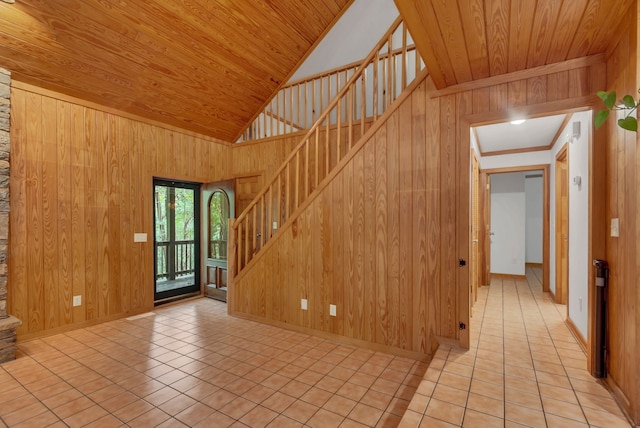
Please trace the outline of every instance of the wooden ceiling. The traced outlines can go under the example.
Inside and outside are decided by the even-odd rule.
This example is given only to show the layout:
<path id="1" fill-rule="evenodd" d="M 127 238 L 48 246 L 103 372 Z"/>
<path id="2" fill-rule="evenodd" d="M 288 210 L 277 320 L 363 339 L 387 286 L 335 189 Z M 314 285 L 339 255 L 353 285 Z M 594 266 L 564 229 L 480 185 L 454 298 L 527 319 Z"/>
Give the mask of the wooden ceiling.
<path id="1" fill-rule="evenodd" d="M 144 117 L 227 141 L 234 141 L 246 125 L 283 82 L 294 72 L 298 64 L 353 0 L 147 0 L 143 1 L 111 0 L 19 0 L 14 4 L 0 3 L 0 66 L 13 72 L 14 78 Z"/>
<path id="2" fill-rule="evenodd" d="M 634 0 L 394 0 L 405 20 L 412 36 L 438 89 L 475 80 L 604 52 L 616 34 L 616 30 Z"/>

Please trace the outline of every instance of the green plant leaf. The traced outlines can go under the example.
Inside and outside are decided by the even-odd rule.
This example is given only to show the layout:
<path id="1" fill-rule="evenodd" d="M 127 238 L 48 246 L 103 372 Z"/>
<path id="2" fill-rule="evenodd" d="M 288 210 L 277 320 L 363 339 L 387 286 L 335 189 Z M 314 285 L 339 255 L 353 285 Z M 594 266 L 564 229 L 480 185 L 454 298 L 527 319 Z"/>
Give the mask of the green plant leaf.
<path id="1" fill-rule="evenodd" d="M 598 90 L 597 95 L 603 102 L 608 109 L 612 109 L 615 104 L 616 100 L 616 93 L 615 91 L 609 92 L 603 91 L 599 91 Z"/>
<path id="2" fill-rule="evenodd" d="M 608 110 L 602 110 L 598 111 L 594 118 L 594 124 L 597 130 L 605 121 L 606 121 L 609 115 L 610 111 Z"/>
<path id="3" fill-rule="evenodd" d="M 605 93 L 604 97 L 601 97 L 602 100 L 605 106 L 609 109 L 611 109 L 615 107 L 616 101 L 617 96 L 615 91 Z"/>
<path id="4" fill-rule="evenodd" d="M 626 95 L 622 98 L 621 102 L 624 106 L 628 108 L 632 108 L 636 107 L 636 103 L 634 99 L 631 95 Z"/>
<path id="5" fill-rule="evenodd" d="M 622 128 L 630 131 L 637 132 L 638 125 L 637 122 L 636 118 L 629 116 L 626 117 L 618 120 L 618 126 Z"/>

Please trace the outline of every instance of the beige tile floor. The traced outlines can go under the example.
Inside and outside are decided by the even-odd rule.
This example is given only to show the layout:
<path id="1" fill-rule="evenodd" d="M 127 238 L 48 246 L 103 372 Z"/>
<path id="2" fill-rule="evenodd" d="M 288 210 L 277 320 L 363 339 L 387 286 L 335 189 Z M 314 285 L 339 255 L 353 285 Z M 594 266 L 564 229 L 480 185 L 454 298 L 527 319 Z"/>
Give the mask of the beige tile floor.
<path id="1" fill-rule="evenodd" d="M 543 294 L 540 281 L 541 271 L 536 268 L 527 268 L 527 280 L 494 280 L 490 287 L 481 288 L 472 319 L 471 347 L 469 351 L 443 346 L 438 349 L 401 422 L 400 427 L 563 427 L 595 427 L 610 428 L 631 427 L 609 392 L 587 372 L 585 355 L 565 324 L 566 306 L 555 304 L 548 294 Z"/>
<path id="2" fill-rule="evenodd" d="M 541 292 L 539 273 L 530 269 L 527 281 L 497 281 L 481 290 L 474 310 L 471 351 L 441 346 L 427 370 L 426 363 L 358 348 L 226 316 L 226 305 L 210 299 L 199 299 L 157 309 L 154 314 L 129 320 L 121 320 L 21 344 L 17 360 L 0 366 L 0 425 L 23 427 L 65 426 L 120 427 L 244 426 L 255 427 L 331 427 L 335 426 L 426 427 L 456 426 L 475 427 L 629 427 L 612 397 L 585 371 L 585 357 L 563 322 L 566 307 L 557 305 Z"/>
<path id="3" fill-rule="evenodd" d="M 427 363 L 363 349 L 227 316 L 225 303 L 203 298 L 157 309 L 152 315 L 126 320 L 121 320 L 20 344 L 17 360 L 0 366 L 0 426 L 25 427 L 63 426 L 120 427 L 180 427 L 184 426 L 291 427 L 301 426 L 320 427 L 393 427 L 397 426 L 426 371 Z"/>

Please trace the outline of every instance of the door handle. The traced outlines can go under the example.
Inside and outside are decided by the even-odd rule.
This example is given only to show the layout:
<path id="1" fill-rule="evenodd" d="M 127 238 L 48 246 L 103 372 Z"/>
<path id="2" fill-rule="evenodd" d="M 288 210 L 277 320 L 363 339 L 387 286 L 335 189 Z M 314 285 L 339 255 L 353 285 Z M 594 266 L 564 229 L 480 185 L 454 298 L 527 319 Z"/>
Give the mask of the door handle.
<path id="1" fill-rule="evenodd" d="M 475 239 L 471 242 L 475 243 L 478 243 L 478 239 Z"/>

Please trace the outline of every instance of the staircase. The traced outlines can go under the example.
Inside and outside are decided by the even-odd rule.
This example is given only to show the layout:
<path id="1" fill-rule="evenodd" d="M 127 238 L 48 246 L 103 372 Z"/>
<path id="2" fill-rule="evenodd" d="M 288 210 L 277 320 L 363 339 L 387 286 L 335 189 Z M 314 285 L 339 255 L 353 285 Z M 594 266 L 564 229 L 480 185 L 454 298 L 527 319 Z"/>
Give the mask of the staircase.
<path id="1" fill-rule="evenodd" d="M 383 115 L 411 82 L 425 73 L 423 62 L 414 47 L 405 25 L 400 16 L 358 67 L 351 66 L 283 87 L 273 101 L 249 126 L 240 139 L 262 138 L 304 129 L 309 117 L 313 118 L 318 105 L 323 105 L 323 97 L 327 99 L 327 104 L 304 135 L 300 142 L 246 209 L 238 218 L 230 221 L 228 274 L 230 283 L 250 267 L 257 254 L 264 250 L 270 240 L 289 222 L 293 221 L 310 201 L 315 193 L 338 171 L 360 139 L 378 118 Z M 288 100 L 289 109 L 280 108 L 280 99 Z M 297 87 L 297 98 L 293 96 Z M 329 103 L 329 96 L 335 94 Z M 315 97 L 318 86 L 319 94 Z"/>

